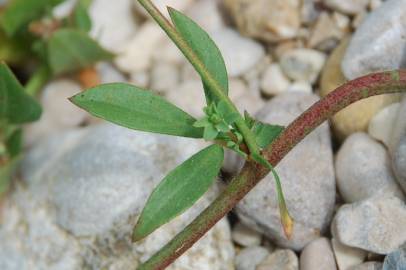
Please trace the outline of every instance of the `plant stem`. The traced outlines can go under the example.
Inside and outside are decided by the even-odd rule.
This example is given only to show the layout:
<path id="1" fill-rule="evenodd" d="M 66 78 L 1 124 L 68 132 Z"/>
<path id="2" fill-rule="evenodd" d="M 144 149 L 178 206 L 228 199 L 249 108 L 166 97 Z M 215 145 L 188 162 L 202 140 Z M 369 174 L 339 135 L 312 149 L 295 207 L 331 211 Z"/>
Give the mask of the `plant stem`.
<path id="1" fill-rule="evenodd" d="M 371 74 L 348 82 L 331 93 L 313 105 L 287 127 L 264 152 L 264 155 L 272 166 L 276 166 L 287 153 L 306 136 L 318 126 L 333 115 L 350 104 L 365 98 L 376 95 L 399 92 L 406 92 L 406 70 L 401 71 L 394 71 Z M 270 172 L 265 167 L 257 163 L 250 162 L 246 162 L 241 172 L 230 183 L 214 202 L 210 205 L 182 231 L 159 251 L 137 269 L 142 270 L 159 270 L 164 269 L 187 250 L 234 207 L 259 181 Z"/>
<path id="2" fill-rule="evenodd" d="M 51 75 L 48 67 L 44 65 L 38 68 L 31 77 L 30 79 L 25 86 L 25 90 L 28 95 L 34 96 L 39 92 L 44 85 L 49 79 Z"/>
<path id="3" fill-rule="evenodd" d="M 198 56 L 173 26 L 155 6 L 150 0 L 137 0 L 147 11 L 161 27 L 181 51 L 193 66 L 197 72 L 198 72 L 202 79 L 217 98 L 225 102 L 230 112 L 236 113 L 240 116 L 235 123 L 243 137 L 246 144 L 252 153 L 259 154 L 259 149 L 255 141 L 255 138 L 251 131 L 246 124 L 243 118 L 229 98 L 222 87 L 212 75 Z"/>

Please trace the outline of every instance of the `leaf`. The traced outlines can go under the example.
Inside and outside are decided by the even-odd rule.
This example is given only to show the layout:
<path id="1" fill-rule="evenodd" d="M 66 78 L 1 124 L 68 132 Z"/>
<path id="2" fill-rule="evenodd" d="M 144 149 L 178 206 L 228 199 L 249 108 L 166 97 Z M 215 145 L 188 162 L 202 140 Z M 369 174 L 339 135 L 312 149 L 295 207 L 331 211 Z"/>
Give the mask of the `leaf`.
<path id="1" fill-rule="evenodd" d="M 100 85 L 78 94 L 70 99 L 73 103 L 96 116 L 125 127 L 137 130 L 185 137 L 200 138 L 203 136 L 203 129 L 192 126 L 196 120 L 191 116 L 159 96 L 155 95 L 151 92 L 128 84 L 118 83 L 108 84 Z"/>
<path id="2" fill-rule="evenodd" d="M 15 158 L 17 156 L 21 153 L 22 145 L 22 129 L 19 128 L 19 129 L 14 130 L 8 138 L 7 137 L 6 144 L 7 152 L 11 158 Z"/>
<path id="3" fill-rule="evenodd" d="M 0 61 L 5 61 L 5 62 L 14 64 L 19 63 L 25 60 L 29 57 L 29 49 L 26 45 L 26 39 L 21 37 L 11 37 L 7 36 L 3 29 L 0 29 Z"/>
<path id="4" fill-rule="evenodd" d="M 228 77 L 225 63 L 220 51 L 214 42 L 204 30 L 192 20 L 178 11 L 172 8 L 168 8 L 168 11 L 171 17 L 173 23 L 186 42 L 194 51 L 206 67 L 215 80 L 218 81 L 226 95 L 228 94 Z M 219 101 L 212 95 L 208 86 L 203 81 L 207 104 Z"/>
<path id="5" fill-rule="evenodd" d="M 223 161 L 224 155 L 223 149 L 217 145 L 212 145 L 202 150 L 184 162 L 168 174 L 154 190 L 150 196 L 142 212 L 134 229 L 133 236 L 133 241 L 137 241 L 145 237 L 162 225 L 168 222 L 192 206 L 209 188 L 220 169 Z"/>
<path id="6" fill-rule="evenodd" d="M 203 138 L 208 141 L 212 140 L 216 138 L 219 132 L 218 131 L 213 125 L 209 125 L 204 128 L 204 131 Z"/>
<path id="7" fill-rule="evenodd" d="M 284 127 L 282 126 L 263 123 L 256 121 L 252 128 L 252 130 L 256 138 L 256 142 L 260 148 L 264 148 L 268 146 L 284 129 Z"/>
<path id="8" fill-rule="evenodd" d="M 11 124 L 19 124 L 34 121 L 40 118 L 42 110 L 40 106 L 35 99 L 25 93 L 24 89 L 15 77 L 11 70 L 7 66 L 5 63 L 0 63 L 0 121 L 5 120 Z"/>
<path id="9" fill-rule="evenodd" d="M 86 33 L 79 30 L 69 29 L 62 29 L 55 32 L 51 37 L 48 43 L 48 59 L 50 67 L 54 74 L 58 74 L 75 71 L 75 70 L 88 67 L 93 65 L 99 61 L 106 60 L 110 60 L 114 55 L 100 47 L 98 43 L 88 36 Z"/>
<path id="10" fill-rule="evenodd" d="M 53 7 L 63 2 L 65 0 L 12 0 L 10 2 L 1 16 L 0 21 L 1 25 L 9 36 L 13 35 L 19 30 L 26 25 L 31 21 L 39 18 L 43 16 L 45 12 L 49 10 Z"/>
<path id="11" fill-rule="evenodd" d="M 91 18 L 90 17 L 88 12 L 88 8 L 90 4 L 90 0 L 80 0 L 76 5 L 75 9 L 72 15 L 73 22 L 76 27 L 86 32 L 90 31 L 92 26 Z"/>

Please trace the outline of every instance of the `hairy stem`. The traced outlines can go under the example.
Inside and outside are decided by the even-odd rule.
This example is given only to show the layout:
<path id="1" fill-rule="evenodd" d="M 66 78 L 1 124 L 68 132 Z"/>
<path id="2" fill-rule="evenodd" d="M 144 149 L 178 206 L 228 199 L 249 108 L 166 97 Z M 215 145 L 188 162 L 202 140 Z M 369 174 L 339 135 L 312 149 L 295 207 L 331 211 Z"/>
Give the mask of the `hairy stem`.
<path id="1" fill-rule="evenodd" d="M 287 153 L 307 135 L 323 122 L 336 113 L 350 104 L 367 97 L 383 94 L 399 92 L 406 92 L 406 70 L 401 70 L 371 74 L 348 82 L 335 90 L 312 106 L 288 126 L 272 144 L 263 153 L 271 165 L 276 166 Z M 141 270 L 157 270 L 164 269 L 187 250 L 234 207 L 257 183 L 269 173 L 268 169 L 258 163 L 246 162 L 241 172 L 230 183 L 227 187 L 212 204 L 207 207 L 197 218 L 159 251 L 137 269 Z"/>

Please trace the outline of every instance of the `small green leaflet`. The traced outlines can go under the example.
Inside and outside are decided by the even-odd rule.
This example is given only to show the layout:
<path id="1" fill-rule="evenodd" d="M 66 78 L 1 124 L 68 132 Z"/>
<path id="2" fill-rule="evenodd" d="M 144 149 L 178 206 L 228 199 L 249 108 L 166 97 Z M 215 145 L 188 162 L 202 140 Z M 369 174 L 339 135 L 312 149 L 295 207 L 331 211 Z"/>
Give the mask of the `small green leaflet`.
<path id="1" fill-rule="evenodd" d="M 227 96 L 228 93 L 228 77 L 226 67 L 220 51 L 214 42 L 206 32 L 202 28 L 189 18 L 180 12 L 172 8 L 168 8 L 172 21 L 176 28 L 190 47 L 191 47 L 204 64 L 215 80 L 217 80 Z M 220 101 L 214 97 L 207 85 L 203 81 L 207 104 L 214 102 Z"/>
<path id="2" fill-rule="evenodd" d="M 125 127 L 137 130 L 185 137 L 200 138 L 203 136 L 203 129 L 194 127 L 193 123 L 197 120 L 188 114 L 159 96 L 151 92 L 128 84 L 120 83 L 114 83 L 112 84 L 106 84 L 97 86 L 75 96 L 70 99 L 73 103 L 96 116 Z"/>
<path id="3" fill-rule="evenodd" d="M 0 122 L 5 121 L 11 124 L 18 124 L 30 122 L 34 121 L 39 119 L 42 111 L 40 106 L 35 99 L 25 93 L 24 89 L 15 77 L 12 72 L 5 63 L 0 63 Z"/>
<path id="4" fill-rule="evenodd" d="M 253 124 L 252 130 L 255 135 L 257 145 L 261 148 L 264 148 L 268 146 L 272 141 L 278 137 L 280 133 L 284 130 L 284 127 L 282 126 L 263 123 L 257 121 L 254 125 Z"/>
<path id="5" fill-rule="evenodd" d="M 264 148 L 268 146 L 268 145 L 272 143 L 272 141 L 276 139 L 284 129 L 285 127 L 278 125 L 274 125 L 265 123 L 255 120 L 252 116 L 251 117 L 247 111 L 244 111 L 244 118 L 247 125 L 252 131 L 254 134 L 256 138 L 256 142 L 257 144 L 260 148 Z"/>
<path id="6" fill-rule="evenodd" d="M 51 9 L 55 6 L 63 2 L 65 0 L 11 0 L 7 6 L 4 12 L 1 16 L 0 21 L 3 28 L 9 36 L 13 35 L 24 26 L 28 24 L 31 21 L 39 18 L 43 16 L 45 12 Z"/>
<path id="7" fill-rule="evenodd" d="M 169 173 L 154 190 L 150 196 L 142 212 L 134 229 L 133 236 L 133 241 L 138 241 L 145 237 L 161 226 L 182 213 L 193 205 L 209 189 L 218 173 L 222 165 L 224 157 L 223 149 L 217 145 L 211 145 L 194 155 Z"/>
<path id="8" fill-rule="evenodd" d="M 114 55 L 97 45 L 99 44 L 91 38 L 84 32 L 80 30 L 68 29 L 62 29 L 55 32 L 51 37 L 48 43 L 48 59 L 52 72 L 57 75 L 62 73 L 71 72 L 81 68 L 85 68 L 91 66 L 99 61 L 106 60 L 110 60 Z"/>

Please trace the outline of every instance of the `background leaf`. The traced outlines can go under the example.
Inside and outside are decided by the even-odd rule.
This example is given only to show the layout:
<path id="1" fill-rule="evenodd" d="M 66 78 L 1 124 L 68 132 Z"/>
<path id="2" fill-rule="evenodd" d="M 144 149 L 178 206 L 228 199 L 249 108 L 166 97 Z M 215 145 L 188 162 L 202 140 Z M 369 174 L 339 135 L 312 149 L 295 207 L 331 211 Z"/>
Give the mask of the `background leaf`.
<path id="1" fill-rule="evenodd" d="M 5 63 L 0 63 L 0 121 L 5 120 L 11 124 L 18 124 L 30 122 L 39 119 L 41 114 L 42 110 L 40 106 L 35 99 L 25 93 L 24 89 L 15 77 L 11 70 L 7 66 Z"/>
<path id="2" fill-rule="evenodd" d="M 194 51 L 206 67 L 215 80 L 216 79 L 219 83 L 227 96 L 228 93 L 228 77 L 225 63 L 220 51 L 214 42 L 204 30 L 192 20 L 175 9 L 168 8 L 173 23 L 183 38 Z M 207 105 L 214 101 L 218 102 L 211 93 L 207 85 L 203 81 Z"/>
<path id="3" fill-rule="evenodd" d="M 252 130 L 254 134 L 256 139 L 256 143 L 257 143 L 259 147 L 264 148 L 268 146 L 284 129 L 284 127 L 282 126 L 263 123 L 256 121 L 252 128 Z"/>
<path id="4" fill-rule="evenodd" d="M 72 15 L 73 23 L 77 28 L 87 32 L 91 30 L 92 24 L 91 19 L 88 13 L 88 8 L 91 2 L 92 1 L 86 0 L 82 0 L 78 1 L 75 7 L 74 11 Z"/>
<path id="5" fill-rule="evenodd" d="M 138 241 L 146 236 L 162 225 L 166 223 L 189 208 L 207 191 L 220 170 L 224 156 L 223 149 L 217 145 L 212 145 L 202 150 L 187 160 L 168 174 L 155 189 L 149 198 L 134 229 L 133 240 Z"/>
<path id="6" fill-rule="evenodd" d="M 187 137 L 200 138 L 203 136 L 203 129 L 192 126 L 196 120 L 188 114 L 170 103 L 161 97 L 156 95 L 151 92 L 128 84 L 119 83 L 101 85 L 88 90 L 73 97 L 71 101 L 78 106 L 90 112 L 91 114 L 109 121 L 132 129 L 150 132 Z"/>
<path id="7" fill-rule="evenodd" d="M 27 24 L 31 21 L 41 17 L 44 13 L 60 3 L 61 3 L 65 0 L 11 0 L 3 14 L 1 16 L 0 21 L 3 28 L 8 35 L 14 35 L 21 28 Z"/>
<path id="8" fill-rule="evenodd" d="M 80 30 L 68 29 L 62 29 L 55 32 L 51 37 L 48 43 L 48 59 L 50 67 L 54 74 L 59 74 L 76 70 L 81 68 L 85 68 L 91 66 L 99 61 L 106 60 L 110 60 L 114 55 L 104 49 L 84 32 Z"/>

